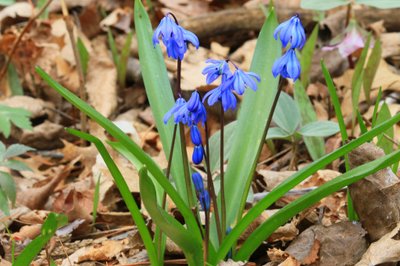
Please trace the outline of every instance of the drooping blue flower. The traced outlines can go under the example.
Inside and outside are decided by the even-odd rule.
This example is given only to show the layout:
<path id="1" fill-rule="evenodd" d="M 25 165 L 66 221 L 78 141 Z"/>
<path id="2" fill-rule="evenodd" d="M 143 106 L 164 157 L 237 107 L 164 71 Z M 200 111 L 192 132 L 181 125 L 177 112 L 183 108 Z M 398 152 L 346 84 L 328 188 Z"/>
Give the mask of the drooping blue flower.
<path id="1" fill-rule="evenodd" d="M 194 164 L 200 164 L 202 162 L 204 154 L 203 151 L 203 147 L 201 146 L 195 146 L 193 151 L 192 160 Z"/>
<path id="2" fill-rule="evenodd" d="M 210 209 L 210 198 L 209 194 L 207 190 L 203 190 L 199 195 L 199 200 L 203 210 L 205 211 L 209 211 Z"/>
<path id="3" fill-rule="evenodd" d="M 200 98 L 198 91 L 194 91 L 191 96 L 188 102 L 187 103 L 187 109 L 191 112 L 191 116 L 194 123 L 195 124 L 199 123 L 200 121 L 203 125 L 206 121 L 206 110 L 203 103 Z"/>
<path id="4" fill-rule="evenodd" d="M 294 81 L 298 79 L 300 75 L 301 71 L 300 63 L 296 55 L 296 53 L 294 49 L 289 49 L 282 57 L 276 60 L 272 68 L 272 72 L 275 78 L 279 75 L 280 75 L 285 78 L 290 78 L 294 80 Z"/>
<path id="5" fill-rule="evenodd" d="M 237 69 L 233 75 L 232 77 L 233 81 L 232 80 L 233 86 L 233 90 L 234 90 L 240 95 L 244 94 L 245 88 L 250 88 L 255 91 L 257 90 L 257 85 L 256 81 L 260 83 L 261 79 L 259 75 L 255 73 L 251 72 L 245 72 L 241 69 Z"/>
<path id="6" fill-rule="evenodd" d="M 198 172 L 194 172 L 192 175 L 192 179 L 195 189 L 198 193 L 200 193 L 204 190 L 204 186 L 202 177 L 201 176 Z"/>
<path id="7" fill-rule="evenodd" d="M 290 19 L 282 23 L 275 29 L 274 34 L 274 38 L 277 39 L 279 34 L 279 37 L 282 43 L 283 47 L 286 47 L 289 42 L 291 44 L 291 48 L 301 48 L 304 46 L 306 39 L 305 32 L 302 24 L 298 15 L 295 15 Z"/>
<path id="8" fill-rule="evenodd" d="M 222 76 L 222 82 L 226 81 L 224 80 L 226 79 L 232 75 L 228 65 L 227 60 L 219 60 L 209 59 L 205 61 L 210 65 L 208 65 L 203 69 L 202 74 L 207 76 L 206 77 L 206 84 L 210 84 L 214 81 L 220 76 Z"/>
<path id="9" fill-rule="evenodd" d="M 202 140 L 200 132 L 197 126 L 196 125 L 192 125 L 190 128 L 190 134 L 191 140 L 194 145 L 198 146 L 202 145 Z"/>
<path id="10" fill-rule="evenodd" d="M 180 26 L 167 14 L 160 22 L 160 23 L 154 32 L 152 40 L 154 46 L 159 43 L 160 38 L 166 47 L 168 56 L 176 60 L 182 60 L 187 50 L 187 44 L 191 43 L 198 49 L 199 45 L 199 41 L 196 35 L 191 32 L 186 30 Z"/>
<path id="11" fill-rule="evenodd" d="M 176 101 L 174 105 L 164 116 L 163 120 L 166 125 L 171 116 L 175 114 L 178 110 L 184 108 L 186 103 L 186 100 L 181 97 L 179 97 Z"/>
<path id="12" fill-rule="evenodd" d="M 235 95 L 233 94 L 233 90 L 231 89 L 233 81 L 232 77 L 225 82 L 216 88 L 206 93 L 203 99 L 204 102 L 208 97 L 207 103 L 210 106 L 214 105 L 219 100 L 222 104 L 223 108 L 225 112 L 229 109 L 235 110 L 234 109 L 236 108 L 237 102 Z"/>

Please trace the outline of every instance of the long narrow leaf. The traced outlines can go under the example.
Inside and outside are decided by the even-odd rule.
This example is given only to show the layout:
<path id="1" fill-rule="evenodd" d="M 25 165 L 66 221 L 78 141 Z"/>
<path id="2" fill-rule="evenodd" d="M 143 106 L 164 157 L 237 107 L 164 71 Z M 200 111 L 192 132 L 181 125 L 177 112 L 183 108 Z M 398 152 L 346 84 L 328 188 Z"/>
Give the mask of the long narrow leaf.
<path id="1" fill-rule="evenodd" d="M 235 135 L 231 143 L 232 147 L 225 177 L 225 182 L 226 186 L 225 190 L 227 209 L 227 225 L 232 225 L 236 217 L 241 216 L 250 186 L 261 148 L 264 143 L 263 135 L 267 119 L 271 111 L 272 103 L 277 91 L 278 79 L 273 77 L 271 70 L 274 62 L 281 54 L 281 44 L 273 38 L 273 33 L 278 24 L 276 14 L 272 9 L 261 30 L 258 40 L 250 69 L 261 76 L 261 81 L 256 92 L 249 90 L 246 92 L 239 112 Z"/>
<path id="2" fill-rule="evenodd" d="M 304 88 L 308 88 L 307 87 L 310 81 L 310 72 L 312 64 L 312 60 L 315 48 L 316 40 L 317 42 L 319 28 L 319 24 L 317 23 L 302 50 L 301 55 L 300 61 L 301 69 L 301 82 Z"/>
<path id="3" fill-rule="evenodd" d="M 37 66 L 36 70 L 39 75 L 54 89 L 59 93 L 67 100 L 95 121 L 101 126 L 111 135 L 123 145 L 139 160 L 148 167 L 149 170 L 173 201 L 181 212 L 189 228 L 193 229 L 193 234 L 197 234 L 197 237 L 201 238 L 200 232 L 196 229 L 197 225 L 195 217 L 184 201 L 169 182 L 160 168 L 147 154 L 120 129 L 110 121 L 99 113 L 85 102 L 55 81 L 43 70 Z"/>
<path id="4" fill-rule="evenodd" d="M 141 213 L 133 197 L 125 180 L 117 166 L 112 159 L 104 145 L 101 140 L 89 134 L 72 129 L 66 129 L 69 133 L 81 138 L 94 144 L 102 157 L 106 165 L 113 177 L 117 187 L 119 190 L 124 201 L 134 220 L 147 251 L 150 260 L 153 265 L 158 265 L 158 259 L 157 252 L 153 243 L 152 238 Z"/>
<path id="5" fill-rule="evenodd" d="M 150 21 L 146 11 L 140 0 L 135 0 L 134 16 L 135 18 L 135 25 L 138 41 L 138 45 L 140 64 L 146 91 L 146 95 L 149 100 L 152 111 L 161 140 L 166 157 L 168 158 L 171 147 L 173 132 L 173 123 L 164 124 L 163 120 L 163 116 L 171 109 L 174 104 L 174 99 L 161 50 L 159 47 L 154 47 L 152 41 L 152 29 Z M 184 162 L 181 152 L 181 141 L 175 141 L 175 150 L 172 163 L 171 173 L 179 193 L 184 200 L 188 199 L 185 183 L 183 175 L 184 171 Z M 181 138 L 178 130 L 177 135 L 177 140 Z"/>
<path id="6" fill-rule="evenodd" d="M 264 198 L 251 208 L 247 214 L 242 218 L 225 239 L 221 245 L 217 254 L 217 259 L 223 259 L 232 246 L 239 237 L 248 227 L 254 220 L 257 217 L 277 200 L 287 193 L 287 192 L 305 179 L 335 160 L 344 155 L 383 132 L 387 129 L 400 121 L 400 114 L 397 114 L 387 121 L 370 130 L 365 134 L 338 149 L 333 152 L 328 154 L 316 161 L 301 169 L 276 187 L 268 196 Z"/>
<path id="7" fill-rule="evenodd" d="M 250 256 L 264 240 L 268 238 L 276 229 L 298 213 L 310 207 L 323 198 L 342 188 L 347 186 L 392 164 L 400 160 L 400 150 L 394 153 L 380 158 L 351 170 L 340 176 L 324 184 L 318 188 L 287 205 L 273 215 L 253 232 L 246 240 L 234 259 L 241 260 L 247 260 Z"/>
<path id="8" fill-rule="evenodd" d="M 186 259 L 189 265 L 203 265 L 203 254 L 202 241 L 194 237 L 194 235 L 176 220 L 172 217 L 163 209 L 157 205 L 156 191 L 152 182 L 148 176 L 146 167 L 142 167 L 139 172 L 140 178 L 140 189 L 144 204 L 147 210 L 154 221 L 168 236 L 176 244 L 183 250 Z"/>

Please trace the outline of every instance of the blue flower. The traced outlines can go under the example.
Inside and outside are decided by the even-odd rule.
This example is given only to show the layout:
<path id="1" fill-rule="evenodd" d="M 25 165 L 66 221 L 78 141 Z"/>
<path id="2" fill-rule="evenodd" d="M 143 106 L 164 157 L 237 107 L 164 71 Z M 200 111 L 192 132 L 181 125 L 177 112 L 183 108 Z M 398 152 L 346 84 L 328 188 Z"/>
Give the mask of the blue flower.
<path id="1" fill-rule="evenodd" d="M 192 160 L 194 164 L 200 164 L 202 162 L 203 158 L 203 147 L 201 146 L 195 146 L 194 149 L 192 157 Z"/>
<path id="2" fill-rule="evenodd" d="M 163 120 L 166 125 L 171 116 L 180 110 L 180 109 L 185 108 L 186 102 L 182 97 L 179 97 L 176 101 L 174 105 L 165 115 L 163 119 Z"/>
<path id="3" fill-rule="evenodd" d="M 229 79 L 216 88 L 206 93 L 203 100 L 204 101 L 208 98 L 207 102 L 209 106 L 210 106 L 214 105 L 217 101 L 221 101 L 224 111 L 226 111 L 230 109 L 234 110 L 236 108 L 237 102 L 236 98 L 231 89 L 233 79 Z"/>
<path id="4" fill-rule="evenodd" d="M 191 32 L 186 30 L 180 26 L 167 14 L 160 22 L 160 23 L 154 32 L 152 40 L 154 46 L 159 43 L 160 37 L 167 49 L 167 55 L 172 58 L 178 60 L 178 59 L 182 60 L 187 50 L 187 43 L 191 43 L 198 49 L 199 45 L 199 41 L 196 35 Z"/>
<path id="5" fill-rule="evenodd" d="M 193 121 L 194 124 L 201 122 L 203 125 L 206 121 L 206 110 L 201 100 L 198 92 L 194 91 L 191 96 L 188 102 L 187 103 L 187 108 L 191 113 L 191 117 Z"/>
<path id="6" fill-rule="evenodd" d="M 296 56 L 296 53 L 294 49 L 289 49 L 282 57 L 276 60 L 272 68 L 272 72 L 274 76 L 275 77 L 276 77 L 280 74 L 282 77 L 286 78 L 290 78 L 294 80 L 294 81 L 298 79 L 300 75 L 301 69 L 299 61 Z"/>
<path id="7" fill-rule="evenodd" d="M 202 140 L 200 132 L 197 126 L 195 125 L 194 125 L 190 127 L 190 136 L 193 144 L 197 146 L 202 145 Z"/>
<path id="8" fill-rule="evenodd" d="M 256 81 L 259 82 L 261 81 L 260 77 L 258 74 L 251 72 L 245 72 L 241 69 L 237 69 L 233 75 L 232 77 L 233 81 L 232 80 L 233 86 L 233 90 L 234 90 L 240 95 L 244 94 L 245 88 L 250 88 L 255 91 L 257 90 L 257 85 Z"/>
<path id="9" fill-rule="evenodd" d="M 289 42 L 291 43 L 291 48 L 301 48 L 304 46 L 306 39 L 305 32 L 299 17 L 297 14 L 290 19 L 282 23 L 275 29 L 274 34 L 274 38 L 277 39 L 279 33 L 279 37 L 284 47 L 286 47 Z"/>
<path id="10" fill-rule="evenodd" d="M 209 211 L 210 207 L 210 198 L 209 194 L 207 190 L 203 190 L 199 195 L 199 200 L 203 210 L 205 211 Z"/>
<path id="11" fill-rule="evenodd" d="M 207 84 L 211 84 L 214 81 L 220 76 L 222 76 L 222 82 L 224 82 L 226 78 L 230 77 L 232 75 L 227 62 L 226 60 L 219 60 L 209 59 L 205 62 L 210 64 L 203 69 L 202 74 L 206 76 L 206 80 Z"/>
<path id="12" fill-rule="evenodd" d="M 198 172 L 194 172 L 192 175 L 192 179 L 195 189 L 198 193 L 200 193 L 204 190 L 204 186 L 202 177 L 201 176 Z"/>

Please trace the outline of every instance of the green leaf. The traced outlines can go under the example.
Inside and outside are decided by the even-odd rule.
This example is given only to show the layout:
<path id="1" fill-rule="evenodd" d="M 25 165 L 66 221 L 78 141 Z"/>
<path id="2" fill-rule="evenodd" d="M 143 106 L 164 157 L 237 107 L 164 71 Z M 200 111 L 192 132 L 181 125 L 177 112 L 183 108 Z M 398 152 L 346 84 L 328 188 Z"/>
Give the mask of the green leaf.
<path id="1" fill-rule="evenodd" d="M 202 241 L 194 236 L 194 235 L 181 224 L 171 216 L 163 209 L 157 205 L 156 191 L 152 182 L 148 176 L 146 166 L 139 170 L 140 180 L 140 190 L 144 205 L 153 220 L 170 239 L 180 247 L 183 251 L 188 264 L 191 265 L 204 265 Z"/>
<path id="2" fill-rule="evenodd" d="M 8 79 L 9 85 L 11 89 L 12 95 L 23 95 L 23 89 L 21 85 L 20 78 L 19 80 L 18 74 L 15 67 L 12 63 L 10 63 L 7 70 Z"/>
<path id="3" fill-rule="evenodd" d="M 171 121 L 166 126 L 163 121 L 164 115 L 173 107 L 175 103 L 164 60 L 161 50 L 159 46 L 154 47 L 152 41 L 152 27 L 146 11 L 141 1 L 135 0 L 134 16 L 136 32 L 138 41 L 138 46 L 140 65 L 147 95 L 161 140 L 166 158 L 169 157 L 171 146 L 174 126 Z M 184 159 L 181 152 L 175 152 L 174 153 L 171 171 L 171 175 L 175 182 L 178 191 L 182 198 L 188 202 L 188 198 L 185 181 L 182 174 L 185 173 Z M 174 149 L 178 151 L 182 150 L 180 141 L 176 141 Z M 181 138 L 178 129 L 176 139 L 178 140 Z"/>
<path id="4" fill-rule="evenodd" d="M 393 150 L 393 142 L 386 138 L 388 137 L 392 139 L 393 139 L 394 135 L 394 131 L 393 127 L 387 129 L 384 133 L 378 136 L 378 140 L 377 145 L 378 146 L 384 150 L 385 154 L 390 154 Z M 391 118 L 391 114 L 388 106 L 385 102 L 381 107 L 380 111 L 378 114 L 377 120 L 376 122 L 378 125 L 390 119 Z M 384 135 L 385 133 L 386 137 Z"/>
<path id="5" fill-rule="evenodd" d="M 312 60 L 315 48 L 316 40 L 317 42 L 319 28 L 319 24 L 317 23 L 303 48 L 301 52 L 300 64 L 301 68 L 301 84 L 302 82 L 304 88 L 307 88 L 308 85 L 310 80 L 310 72 L 312 64 Z"/>
<path id="6" fill-rule="evenodd" d="M 364 91 L 368 104 L 370 101 L 370 93 L 374 78 L 378 69 L 380 63 L 382 52 L 381 44 L 380 39 L 376 40 L 373 48 L 368 60 L 367 64 L 365 68 L 363 86 Z"/>
<path id="7" fill-rule="evenodd" d="M 0 162 L 4 160 L 6 158 L 4 158 L 6 151 L 6 147 L 3 142 L 0 141 Z"/>
<path id="8" fill-rule="evenodd" d="M 264 240 L 268 238 L 272 233 L 291 218 L 300 212 L 310 207 L 325 197 L 336 191 L 380 170 L 383 169 L 400 160 L 400 150 L 394 153 L 380 158 L 351 170 L 344 174 L 322 185 L 316 189 L 310 192 L 298 199 L 288 204 L 270 217 L 249 236 L 243 244 L 235 257 L 235 260 L 247 260 L 250 256 Z"/>
<path id="9" fill-rule="evenodd" d="M 347 5 L 350 4 L 350 1 L 346 0 L 331 0 L 327 1 L 315 0 L 302 0 L 301 3 L 300 7 L 304 9 L 319 10 L 323 10 L 321 11 L 327 10 L 341 6 Z"/>
<path id="10" fill-rule="evenodd" d="M 15 3 L 15 0 L 0 0 L 0 6 L 7 6 L 11 5 Z"/>
<path id="11" fill-rule="evenodd" d="M 361 92 L 362 85 L 364 73 L 364 71 L 362 71 L 356 82 L 354 87 L 352 87 L 352 110 L 353 108 L 352 117 L 352 128 L 354 129 L 356 117 L 356 115 L 359 110 L 359 99 Z"/>
<path id="12" fill-rule="evenodd" d="M 7 150 L 4 154 L 4 159 L 8 159 L 14 157 L 19 156 L 29 151 L 31 151 L 35 150 L 35 149 L 25 145 L 21 144 L 13 144 L 9 146 Z"/>
<path id="13" fill-rule="evenodd" d="M 193 233 L 200 238 L 200 232 L 196 231 L 197 223 L 190 209 L 186 205 L 182 198 L 176 191 L 157 164 L 128 136 L 119 128 L 113 123 L 99 113 L 89 105 L 71 92 L 52 79 L 44 70 L 39 67 L 35 67 L 37 72 L 50 86 L 64 97 L 68 101 L 95 121 L 101 126 L 112 136 L 129 150 L 141 163 L 146 165 L 157 181 L 165 190 L 172 200 L 176 205 L 184 218 L 186 223 Z"/>
<path id="14" fill-rule="evenodd" d="M 232 143 L 232 147 L 228 164 L 225 176 L 225 190 L 227 209 L 227 225 L 233 224 L 236 217 L 241 217 L 254 172 L 265 137 L 264 131 L 267 120 L 269 116 L 274 98 L 277 92 L 278 80 L 274 78 L 271 71 L 273 63 L 281 56 L 281 44 L 273 38 L 273 33 L 278 24 L 275 12 L 272 10 L 265 22 L 260 32 L 254 54 L 250 70 L 261 76 L 261 81 L 256 92 L 249 90 L 246 91 L 239 111 L 236 130 Z"/>
<path id="15" fill-rule="evenodd" d="M 141 213 L 134 199 L 124 178 L 103 144 L 99 139 L 89 134 L 72 129 L 67 129 L 68 132 L 81 138 L 91 142 L 94 144 L 102 157 L 114 179 L 115 182 L 126 205 L 129 210 L 136 225 L 139 231 L 141 237 L 148 253 L 150 260 L 152 264 L 157 265 L 157 252 L 153 243 L 152 238 L 147 228 L 146 223 L 143 218 Z M 141 193 L 142 197 L 144 195 Z"/>
<path id="16" fill-rule="evenodd" d="M 220 164 L 220 159 L 219 155 L 220 149 L 220 130 L 219 130 L 213 134 L 210 138 L 209 140 L 210 152 L 210 165 L 211 171 L 213 171 L 217 170 Z M 234 121 L 224 126 L 224 156 L 225 160 L 229 159 L 232 146 L 231 144 L 233 140 L 234 135 L 236 128 L 236 121 Z"/>
<path id="17" fill-rule="evenodd" d="M 48 19 L 49 10 L 48 6 L 46 9 L 40 16 L 41 19 Z M 37 9 L 39 10 L 45 5 L 47 1 L 45 0 L 38 0 L 37 5 Z"/>
<path id="18" fill-rule="evenodd" d="M 381 100 L 382 96 L 382 87 L 380 87 L 378 93 L 377 97 L 375 101 L 374 109 L 373 111 L 372 120 L 371 125 L 372 123 L 372 127 L 375 127 L 376 123 L 377 115 L 379 107 L 379 104 Z"/>
<path id="19" fill-rule="evenodd" d="M 97 210 L 99 203 L 100 191 L 100 187 L 101 173 L 99 173 L 98 176 L 97 181 L 95 187 L 93 199 L 93 208 L 92 212 L 93 222 L 93 226 L 96 222 L 97 216 Z"/>
<path id="20" fill-rule="evenodd" d="M 42 249 L 50 240 L 55 233 L 58 228 L 68 223 L 67 217 L 64 215 L 59 215 L 54 213 L 50 213 L 44 223 L 41 230 L 41 234 L 28 244 L 25 248 L 20 254 L 15 261 L 13 265 L 18 266 L 24 266 L 29 265 L 32 261 Z"/>
<path id="21" fill-rule="evenodd" d="M 4 212 L 5 214 L 5 215 L 9 216 L 10 214 L 9 205 L 7 197 L 1 186 L 0 188 L 0 210 Z"/>
<path id="22" fill-rule="evenodd" d="M 357 5 L 358 4 L 362 4 L 378 8 L 383 9 L 399 8 L 400 6 L 400 2 L 397 0 L 378 0 L 380 1 L 374 0 L 356 0 Z"/>
<path id="23" fill-rule="evenodd" d="M 359 111 L 357 113 L 357 118 L 359 125 L 361 134 L 363 134 L 367 132 L 368 131 L 366 126 L 361 115 Z"/>
<path id="24" fill-rule="evenodd" d="M 89 59 L 90 58 L 89 53 L 84 44 L 81 38 L 78 38 L 76 44 L 79 55 L 80 60 L 82 68 L 83 74 L 85 75 L 87 74 L 87 70 Z"/>
<path id="25" fill-rule="evenodd" d="M 131 47 L 132 37 L 133 35 L 131 30 L 126 37 L 126 39 L 120 55 L 117 67 L 119 85 L 122 89 L 126 87 L 126 74 L 127 64 Z"/>
<path id="26" fill-rule="evenodd" d="M 291 135 L 294 134 L 300 123 L 300 111 L 297 105 L 293 99 L 289 95 L 284 92 L 281 92 L 275 111 L 273 116 L 273 120 L 279 127 L 283 129 Z"/>
<path id="27" fill-rule="evenodd" d="M 325 137 L 333 135 L 340 131 L 338 124 L 334 122 L 330 121 L 316 121 L 307 124 L 300 128 L 297 132 L 304 136 L 315 137 Z"/>
<path id="28" fill-rule="evenodd" d="M 8 173 L 6 172 L 0 171 L 0 187 L 3 191 L 5 194 L 6 198 L 7 198 L 13 203 L 11 204 L 15 204 L 16 198 L 16 186 L 12 176 Z"/>
<path id="29" fill-rule="evenodd" d="M 31 171 L 31 169 L 23 162 L 15 160 L 6 160 L 8 161 L 0 162 L 0 166 L 2 166 L 18 171 Z"/>
<path id="30" fill-rule="evenodd" d="M 301 182 L 319 170 L 324 168 L 325 166 L 356 148 L 362 144 L 373 139 L 373 138 L 400 121 L 400 113 L 383 123 L 372 129 L 366 133 L 344 145 L 340 148 L 326 155 L 301 169 L 281 183 L 271 192 L 257 203 L 240 219 L 236 225 L 224 240 L 219 249 L 216 256 L 216 260 L 219 261 L 224 258 L 234 244 L 241 235 L 250 225 L 264 210 L 268 208 L 276 201 Z"/>
<path id="31" fill-rule="evenodd" d="M 294 97 L 297 104 L 298 104 L 301 116 L 301 125 L 305 125 L 311 122 L 317 121 L 317 115 L 307 94 L 305 89 L 300 82 L 296 80 L 294 88 Z M 315 160 L 321 157 L 325 154 L 325 143 L 322 137 L 304 137 L 304 141 L 312 159 Z"/>
<path id="32" fill-rule="evenodd" d="M 26 110 L 22 108 L 15 108 L 3 105 L 0 105 L 0 132 L 4 132 L 3 133 L 7 139 L 8 138 L 10 134 L 11 130 L 11 126 L 10 121 L 14 123 L 17 127 L 19 127 L 23 129 L 32 129 L 31 124 L 29 118 L 30 114 L 31 113 Z"/>
<path id="33" fill-rule="evenodd" d="M 273 128 L 269 128 L 268 133 L 266 139 L 283 139 L 288 137 L 292 135 L 290 134 L 283 129 L 282 129 L 278 127 L 271 127 Z"/>
<path id="34" fill-rule="evenodd" d="M 119 64 L 119 56 L 115 41 L 115 40 L 112 33 L 110 29 L 108 29 L 107 34 L 108 39 L 108 43 L 110 47 L 111 52 L 113 60 L 114 63 L 117 68 Z"/>
<path id="35" fill-rule="evenodd" d="M 8 138 L 10 136 L 11 130 L 11 125 L 10 121 L 8 117 L 2 116 L 0 113 L 0 132 L 2 132 L 5 137 Z M 0 112 L 1 114 L 1 109 Z"/>

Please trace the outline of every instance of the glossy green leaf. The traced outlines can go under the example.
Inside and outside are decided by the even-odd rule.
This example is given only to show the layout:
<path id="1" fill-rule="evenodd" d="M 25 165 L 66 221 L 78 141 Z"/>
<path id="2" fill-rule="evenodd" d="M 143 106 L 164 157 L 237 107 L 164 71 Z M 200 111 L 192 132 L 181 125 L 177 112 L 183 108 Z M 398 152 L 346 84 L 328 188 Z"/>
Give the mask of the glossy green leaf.
<path id="1" fill-rule="evenodd" d="M 12 63 L 10 63 L 7 70 L 8 82 L 13 96 L 14 95 L 23 95 L 23 89 L 15 67 Z"/>
<path id="2" fill-rule="evenodd" d="M 157 205 L 156 191 L 152 182 L 147 174 L 147 170 L 144 166 L 139 172 L 140 180 L 140 189 L 143 202 L 152 219 L 172 241 L 180 247 L 183 251 L 188 264 L 191 265 L 203 265 L 203 252 L 202 241 L 194 236 L 191 232 L 166 212 L 164 209 Z"/>
<path id="3" fill-rule="evenodd" d="M 327 137 L 335 134 L 340 131 L 338 124 L 334 122 L 330 121 L 316 121 L 305 125 L 298 130 L 297 132 L 304 136 L 313 137 Z"/>
<path id="4" fill-rule="evenodd" d="M 0 171 L 0 187 L 3 191 L 7 199 L 8 198 L 11 202 L 13 204 L 15 204 L 16 198 L 16 186 L 13 178 L 10 174 L 6 172 Z"/>
<path id="5" fill-rule="evenodd" d="M 356 0 L 357 5 L 358 4 L 362 4 L 378 8 L 382 9 L 399 8 L 400 8 L 400 1 L 396 0 Z"/>
<path id="6" fill-rule="evenodd" d="M 76 44 L 80 60 L 82 68 L 82 70 L 85 76 L 87 74 L 87 70 L 89 59 L 89 53 L 84 44 L 81 38 L 78 38 Z"/>
<path id="7" fill-rule="evenodd" d="M 50 240 L 55 233 L 58 228 L 68 223 L 67 217 L 64 215 L 59 215 L 54 213 L 50 213 L 44 223 L 41 230 L 41 234 L 29 243 L 19 255 L 15 261 L 13 265 L 16 266 L 24 266 L 29 265 Z"/>
<path id="8" fill-rule="evenodd" d="M 265 22 L 260 32 L 256 46 L 250 71 L 257 73 L 261 76 L 261 81 L 256 92 L 251 90 L 246 91 L 238 114 L 237 127 L 232 143 L 232 148 L 225 176 L 225 189 L 227 208 L 227 225 L 232 225 L 236 217 L 241 216 L 245 203 L 260 152 L 265 140 L 264 129 L 272 106 L 273 100 L 277 92 L 278 78 L 274 78 L 271 71 L 274 61 L 281 56 L 281 44 L 273 38 L 273 33 L 278 24 L 275 12 L 272 10 Z"/>
<path id="9" fill-rule="evenodd" d="M 301 70 L 301 79 L 300 77 L 301 83 L 302 83 L 304 88 L 308 88 L 307 87 L 310 81 L 310 73 L 316 42 L 318 37 L 319 25 L 317 22 L 312 32 L 304 46 L 301 52 L 300 62 Z"/>
<path id="10" fill-rule="evenodd" d="M 164 60 L 161 50 L 159 46 L 154 47 L 152 41 L 152 27 L 146 11 L 140 0 L 135 0 L 135 4 L 134 9 L 135 25 L 138 42 L 139 57 L 141 69 L 147 95 L 161 140 L 166 157 L 168 158 L 170 152 L 174 125 L 171 121 L 165 126 L 163 119 L 164 115 L 172 108 L 175 103 Z M 181 151 L 181 141 L 175 141 L 175 150 L 172 163 L 171 174 L 175 182 L 177 190 L 183 199 L 188 199 L 185 182 L 183 177 L 184 169 L 184 160 Z M 178 130 L 177 135 L 177 140 L 181 138 Z"/>
<path id="11" fill-rule="evenodd" d="M 300 81 L 296 81 L 294 88 L 294 98 L 299 108 L 301 116 L 301 125 L 303 126 L 307 124 L 312 122 L 317 121 L 317 115 L 307 94 L 305 88 Z M 322 137 L 304 137 L 304 141 L 312 159 L 315 160 L 321 157 L 325 154 L 325 143 Z"/>
<path id="12" fill-rule="evenodd" d="M 213 134 L 210 138 L 209 140 L 210 150 L 210 167 L 212 171 L 213 171 L 217 170 L 220 164 L 220 158 L 219 154 L 220 150 L 220 130 L 219 130 Z M 236 128 L 236 121 L 234 121 L 224 126 L 224 159 L 227 160 L 229 159 L 234 135 Z"/>
<path id="13" fill-rule="evenodd" d="M 394 135 L 394 131 L 393 127 L 387 129 L 384 133 L 378 136 L 378 140 L 377 145 L 378 146 L 384 150 L 385 154 L 390 154 L 393 150 L 393 142 L 388 139 L 389 138 L 393 139 Z M 377 120 L 376 122 L 378 125 L 391 118 L 391 114 L 388 105 L 384 102 L 378 114 Z"/>
<path id="14" fill-rule="evenodd" d="M 340 148 L 326 155 L 301 169 L 281 183 L 271 192 L 252 207 L 238 223 L 224 240 L 219 249 L 216 256 L 217 261 L 223 259 L 230 249 L 240 236 L 261 213 L 294 187 L 307 178 L 330 163 L 353 150 L 354 149 L 364 143 L 371 140 L 376 136 L 380 134 L 400 121 L 400 114 L 397 114 L 390 119 L 379 125 L 358 138 L 351 141 Z"/>
<path id="15" fill-rule="evenodd" d="M 380 158 L 376 160 L 353 169 L 338 177 L 322 185 L 316 189 L 310 192 L 298 199 L 290 203 L 271 216 L 248 237 L 243 244 L 235 257 L 235 260 L 248 260 L 250 256 L 257 248 L 266 239 L 277 229 L 291 218 L 300 212 L 310 207 L 325 197 L 336 191 L 380 170 L 383 169 L 400 160 L 400 150 L 394 153 Z"/>
<path id="16" fill-rule="evenodd" d="M 351 3 L 350 2 L 349 0 L 322 0 L 324 1 L 318 0 L 302 0 L 301 3 L 300 7 L 304 9 L 319 10 L 323 10 L 321 11 L 327 10 L 341 6 L 347 5 Z"/>
<path id="17" fill-rule="evenodd" d="M 282 129 L 278 127 L 271 127 L 273 128 L 269 128 L 268 133 L 266 139 L 283 139 L 288 137 L 292 135 L 291 134 Z"/>
<path id="18" fill-rule="evenodd" d="M 66 129 L 69 133 L 79 137 L 93 143 L 96 147 L 102 157 L 110 172 L 114 179 L 116 185 L 127 207 L 130 212 L 135 223 L 139 231 L 141 237 L 145 246 L 151 262 L 153 265 L 157 265 L 157 253 L 155 247 L 153 243 L 152 238 L 140 211 L 134 199 L 124 178 L 119 170 L 117 166 L 112 159 L 104 145 L 99 139 L 89 134 L 72 129 Z"/>
<path id="19" fill-rule="evenodd" d="M 370 93 L 374 78 L 378 69 L 380 63 L 382 52 L 381 43 L 380 39 L 376 40 L 373 48 L 368 60 L 367 64 L 365 68 L 363 84 L 363 87 L 366 98 L 369 103 L 370 101 Z"/>
<path id="20" fill-rule="evenodd" d="M 292 135 L 295 132 L 299 125 L 301 120 L 300 115 L 300 111 L 297 105 L 291 96 L 290 96 L 284 92 L 281 92 L 273 117 L 273 121 L 281 128 Z"/>
<path id="21" fill-rule="evenodd" d="M 45 71 L 38 67 L 35 69 L 39 75 L 54 89 L 72 104 L 87 115 L 101 126 L 112 136 L 129 150 L 141 163 L 146 165 L 159 184 L 163 187 L 172 200 L 176 205 L 182 214 L 188 226 L 196 236 L 200 238 L 200 232 L 196 230 L 197 226 L 196 220 L 191 211 L 172 185 L 170 183 L 160 168 L 135 142 L 113 123 L 98 112 L 85 102 L 51 78 Z"/>

